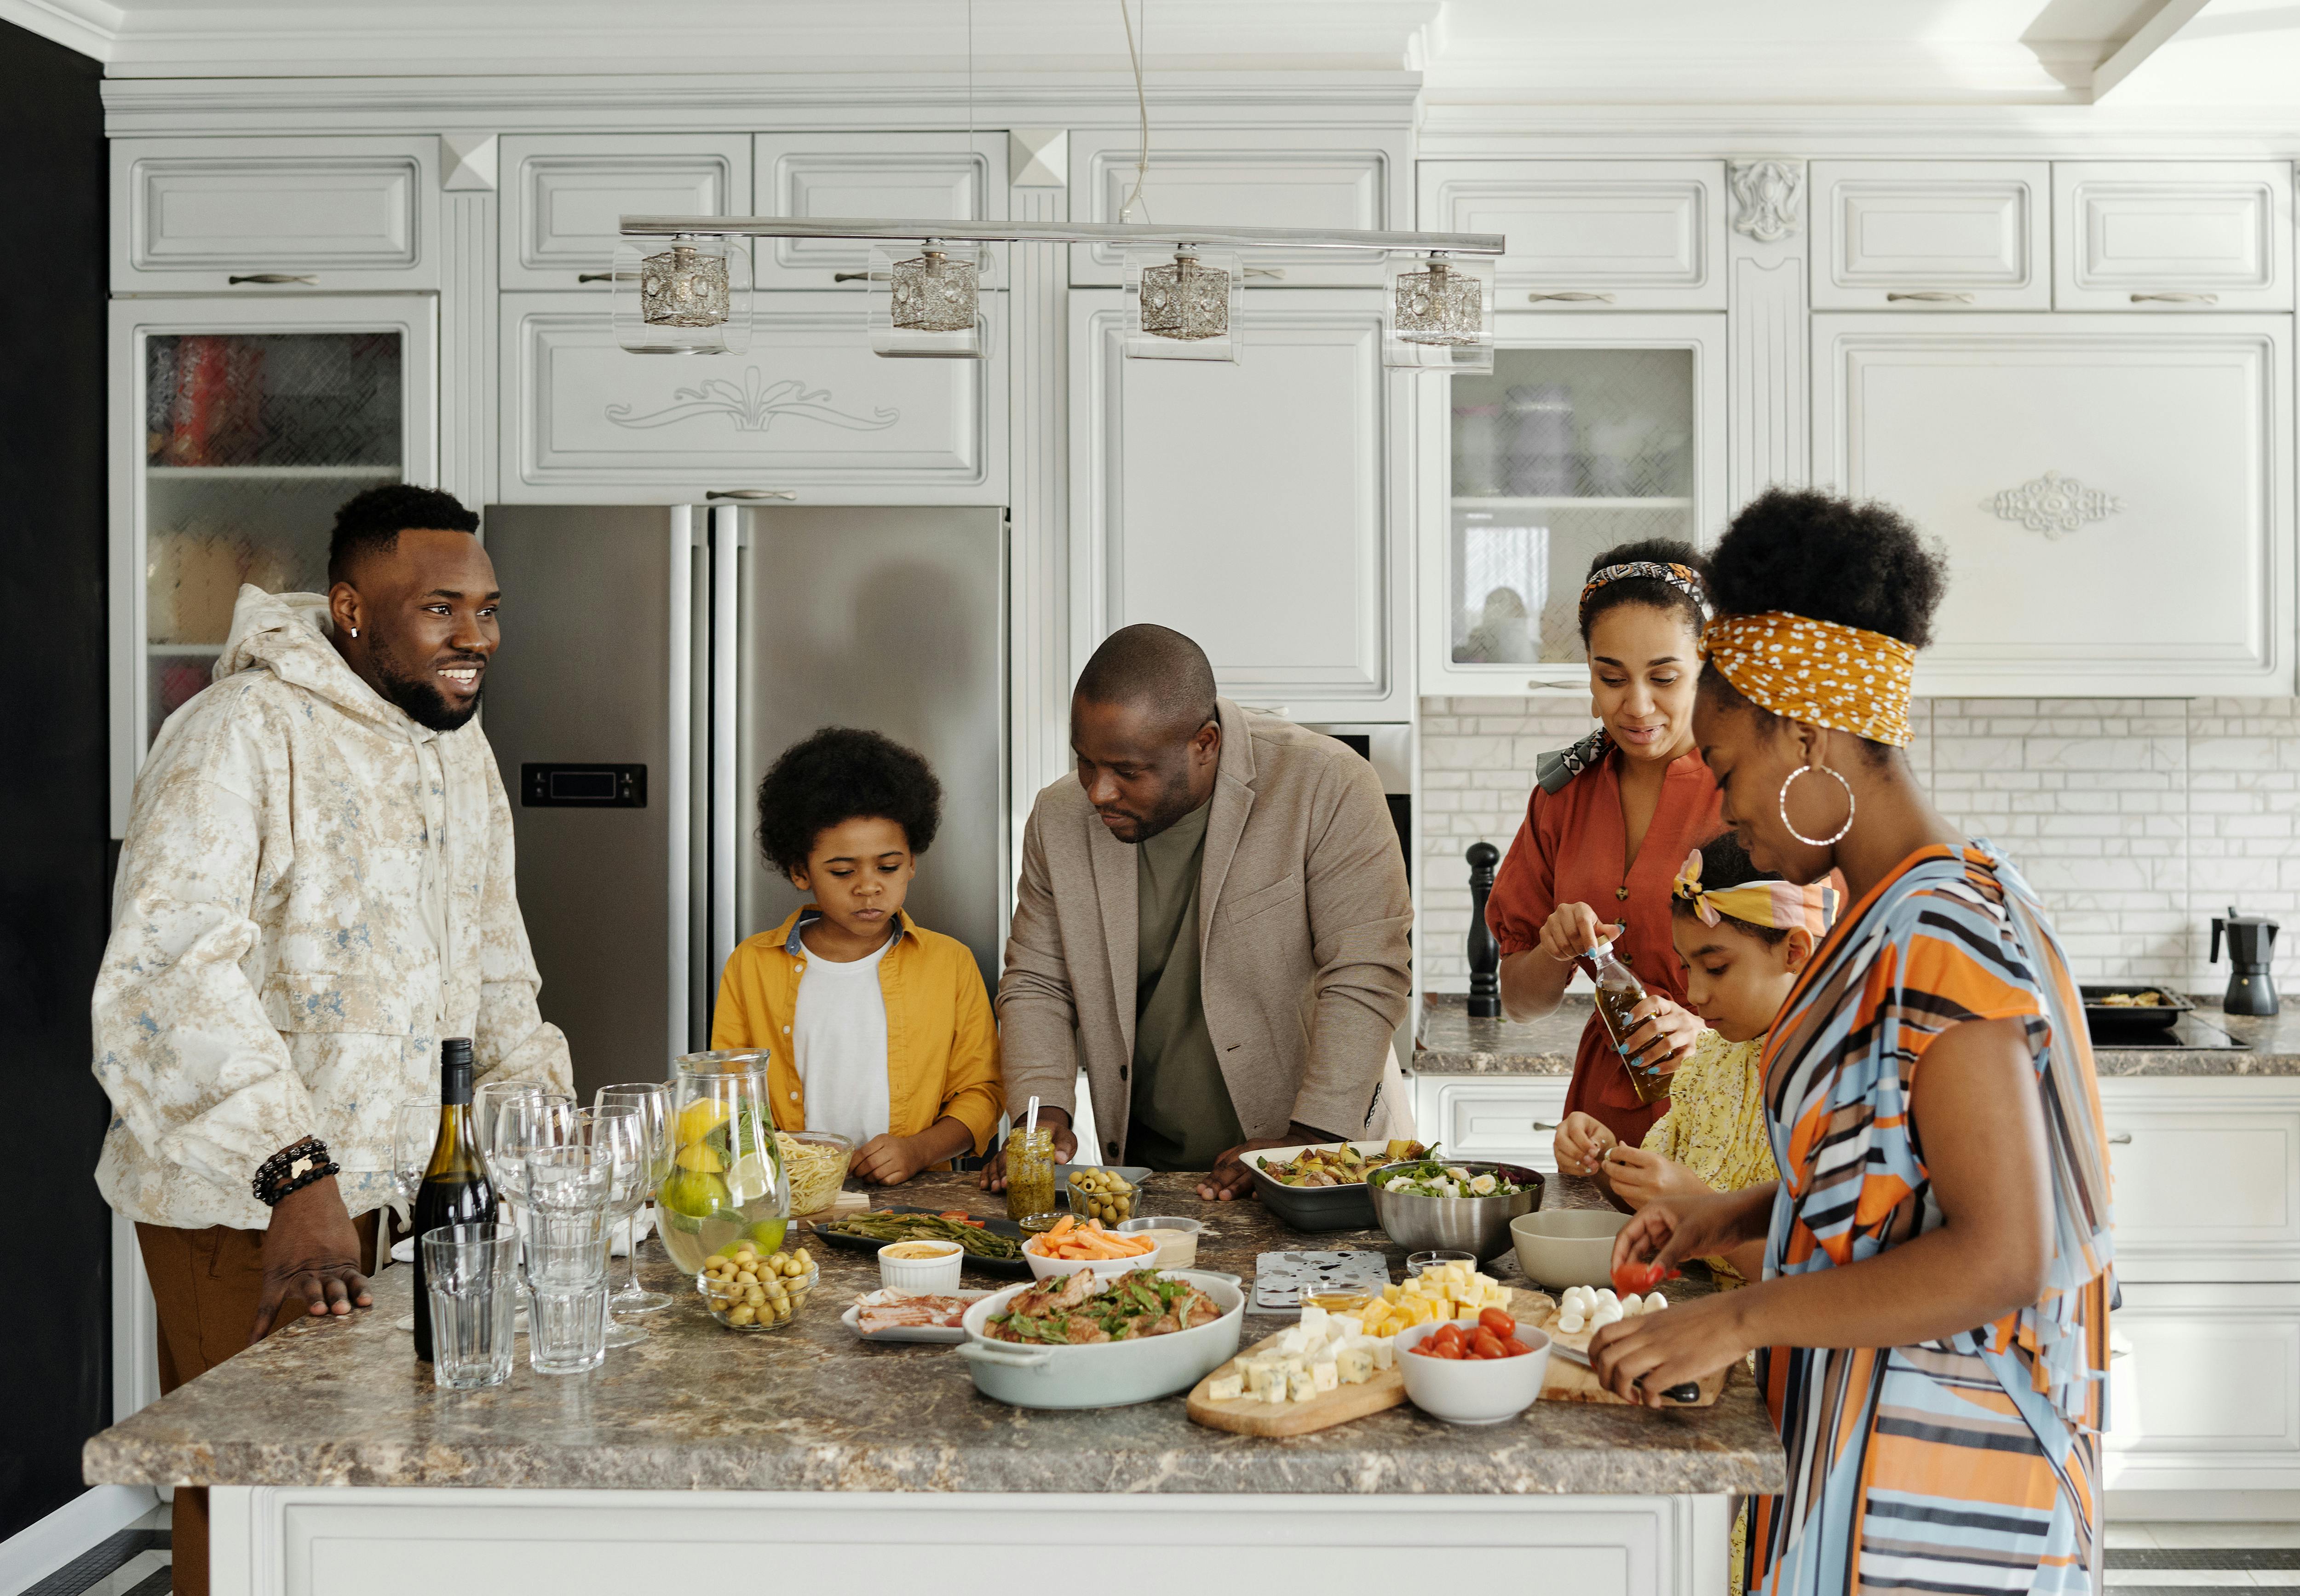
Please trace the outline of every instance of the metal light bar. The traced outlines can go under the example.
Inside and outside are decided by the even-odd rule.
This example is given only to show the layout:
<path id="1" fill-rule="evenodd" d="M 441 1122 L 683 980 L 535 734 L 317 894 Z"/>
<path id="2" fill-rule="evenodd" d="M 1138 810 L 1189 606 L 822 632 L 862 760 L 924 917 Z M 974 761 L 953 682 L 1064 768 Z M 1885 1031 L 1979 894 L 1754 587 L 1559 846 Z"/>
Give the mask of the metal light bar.
<path id="1" fill-rule="evenodd" d="M 1109 243 L 1169 250 L 1184 244 L 1230 249 L 1276 248 L 1499 256 L 1506 252 L 1504 235 L 1304 229 L 1211 225 L 1201 228 L 1145 224 L 1014 224 L 955 220 L 628 215 L 621 219 L 621 233 L 627 237 L 691 236 L 883 240 L 935 239 L 971 243 Z"/>

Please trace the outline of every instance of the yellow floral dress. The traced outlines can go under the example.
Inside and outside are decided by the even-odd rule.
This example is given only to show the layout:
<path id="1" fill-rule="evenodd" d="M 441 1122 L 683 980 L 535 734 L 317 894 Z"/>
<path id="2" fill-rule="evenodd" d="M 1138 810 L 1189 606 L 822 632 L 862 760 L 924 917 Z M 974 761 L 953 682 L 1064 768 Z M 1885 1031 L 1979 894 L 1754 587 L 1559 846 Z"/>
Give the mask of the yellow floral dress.
<path id="1" fill-rule="evenodd" d="M 1670 1110 L 1649 1128 L 1641 1146 L 1684 1166 L 1715 1191 L 1736 1191 L 1779 1178 L 1766 1123 L 1759 1060 L 1766 1037 L 1730 1043 L 1714 1030 L 1704 1029 L 1696 1040 L 1691 1056 L 1672 1076 Z M 1745 1502 L 1737 1509 L 1731 1532 L 1729 1556 L 1729 1596 L 1742 1596 L 1748 1515 Z M 1704 1259 L 1721 1288 L 1729 1289 L 1746 1282 L 1722 1257 Z"/>

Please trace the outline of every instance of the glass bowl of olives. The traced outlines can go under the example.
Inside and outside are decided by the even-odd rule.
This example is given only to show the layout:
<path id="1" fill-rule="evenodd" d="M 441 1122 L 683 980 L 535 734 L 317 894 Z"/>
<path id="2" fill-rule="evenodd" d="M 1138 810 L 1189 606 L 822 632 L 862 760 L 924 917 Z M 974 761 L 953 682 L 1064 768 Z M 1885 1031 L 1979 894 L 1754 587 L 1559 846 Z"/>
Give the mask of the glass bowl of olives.
<path id="1" fill-rule="evenodd" d="M 1071 1170 L 1069 1176 L 1071 1211 L 1082 1225 L 1090 1219 L 1099 1219 L 1106 1229 L 1133 1217 L 1138 1188 L 1109 1168 L 1088 1168 Z"/>
<path id="2" fill-rule="evenodd" d="M 696 1279 L 696 1289 L 711 1316 L 725 1328 L 751 1331 L 779 1328 L 789 1325 L 819 1283 L 820 1268 L 806 1249 L 762 1254 L 746 1242 L 710 1256 Z"/>

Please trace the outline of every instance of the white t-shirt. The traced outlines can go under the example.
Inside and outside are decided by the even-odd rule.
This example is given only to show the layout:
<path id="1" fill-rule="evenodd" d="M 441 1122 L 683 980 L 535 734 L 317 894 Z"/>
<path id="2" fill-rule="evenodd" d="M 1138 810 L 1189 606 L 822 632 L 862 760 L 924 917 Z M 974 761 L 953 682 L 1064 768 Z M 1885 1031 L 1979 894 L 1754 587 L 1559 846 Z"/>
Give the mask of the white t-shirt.
<path id="1" fill-rule="evenodd" d="M 841 963 L 806 952 L 793 1021 L 794 1061 L 804 1094 L 804 1114 L 807 1128 L 836 1133 L 861 1144 L 889 1131 L 890 1093 L 888 1064 L 888 1032 L 879 968 L 893 939 L 862 960 Z"/>

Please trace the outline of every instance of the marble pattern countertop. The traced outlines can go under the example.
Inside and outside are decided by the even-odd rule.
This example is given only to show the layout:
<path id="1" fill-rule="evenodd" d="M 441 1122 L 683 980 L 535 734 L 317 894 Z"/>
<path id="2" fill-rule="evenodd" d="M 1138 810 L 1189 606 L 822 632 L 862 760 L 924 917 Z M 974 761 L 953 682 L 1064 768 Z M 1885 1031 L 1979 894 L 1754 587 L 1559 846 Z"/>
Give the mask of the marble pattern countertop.
<path id="1" fill-rule="evenodd" d="M 1569 995 L 1549 1018 L 1525 1024 L 1469 1018 L 1463 994 L 1428 994 L 1411 1073 L 1431 1076 L 1570 1076 L 1579 1035 L 1593 1010 L 1588 997 Z M 2096 1048 L 2094 1057 L 2101 1077 L 2300 1076 L 2300 1008 L 2265 1018 L 2223 1014 L 2217 998 L 2197 997 L 2196 1018 L 2229 1033 L 2250 1051 L 2131 1047 Z"/>
<path id="2" fill-rule="evenodd" d="M 378 1277 L 375 1307 L 344 1321 L 299 1323 L 88 1442 L 83 1462 L 89 1484 L 497 1487 L 679 1490 L 1529 1494 L 1771 1492 L 1784 1485 L 1783 1452 L 1745 1371 L 1712 1409 L 1677 1411 L 1543 1401 L 1504 1426 L 1462 1429 L 1425 1417 L 1409 1405 L 1304 1437 L 1275 1440 L 1229 1434 L 1191 1424 L 1180 1398 L 1108 1409 L 1054 1412 L 1012 1409 L 977 1393 L 963 1362 L 946 1346 L 864 1345 L 838 1322 L 845 1304 L 878 1284 L 873 1258 L 816 1243 L 821 1285 L 788 1331 L 741 1334 L 717 1327 L 653 1242 L 641 1250 L 642 1275 L 679 1301 L 648 1320 L 653 1335 L 583 1377 L 539 1376 L 521 1359 L 508 1385 L 475 1393 L 437 1391 L 394 1322 L 406 1311 L 412 1269 L 396 1267 Z M 1188 1175 L 1154 1176 L 1143 1210 L 1205 1218 L 1200 1266 L 1252 1276 L 1258 1251 L 1304 1246 L 1378 1248 L 1402 1278 L 1404 1252 L 1377 1231 L 1305 1236 L 1288 1229 L 1254 1201 L 1203 1204 Z M 970 1176 L 929 1176 L 873 1200 L 1002 1212 Z M 1599 1199 L 1583 1182 L 1552 1180 L 1550 1205 L 1595 1206 Z M 1249 1313 L 1246 1341 L 1281 1328 L 1288 1316 Z M 969 1285 L 1004 1284 L 969 1273 Z"/>

